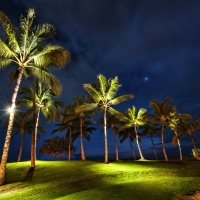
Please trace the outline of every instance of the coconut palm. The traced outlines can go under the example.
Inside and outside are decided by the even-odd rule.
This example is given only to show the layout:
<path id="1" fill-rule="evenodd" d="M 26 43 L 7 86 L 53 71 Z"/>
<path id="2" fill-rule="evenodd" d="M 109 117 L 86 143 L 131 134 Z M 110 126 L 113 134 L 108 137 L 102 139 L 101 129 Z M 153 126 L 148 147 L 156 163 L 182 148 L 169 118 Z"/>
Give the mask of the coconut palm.
<path id="1" fill-rule="evenodd" d="M 107 80 L 105 76 L 104 76 L 100 74 L 97 77 L 97 83 L 85 84 L 83 85 L 84 89 L 88 92 L 91 97 L 91 103 L 86 103 L 83 105 L 76 108 L 76 112 L 82 112 L 84 111 L 93 109 L 98 108 L 99 111 L 103 111 L 104 123 L 104 135 L 105 155 L 105 163 L 108 164 L 108 149 L 107 134 L 106 113 L 109 112 L 114 115 L 114 114 L 119 113 L 115 110 L 111 106 L 119 104 L 129 99 L 129 98 L 133 98 L 133 95 L 127 94 L 129 95 L 124 95 L 117 97 L 116 97 L 120 84 L 118 83 L 118 79 L 117 75 L 114 79 L 109 79 Z"/>
<path id="2" fill-rule="evenodd" d="M 171 115 L 171 114 L 176 112 L 176 107 L 171 105 L 173 101 L 173 100 L 169 98 L 166 98 L 163 102 L 159 102 L 155 100 L 153 100 L 150 102 L 150 106 L 153 108 L 154 112 L 154 116 L 158 121 L 161 125 L 161 134 L 162 148 L 165 160 L 168 161 L 168 159 L 165 148 L 164 143 L 164 129 L 167 123 L 168 122 Z"/>
<path id="3" fill-rule="evenodd" d="M 15 30 L 9 19 L 4 12 L 0 12 L 0 20 L 5 30 L 6 37 L 6 41 L 4 42 L 0 39 L 0 67 L 4 68 L 8 66 L 13 63 L 17 64 L 18 75 L 14 89 L 11 102 L 11 109 L 14 111 L 16 98 L 23 74 L 26 74 L 26 69 L 32 74 L 34 74 L 47 82 L 50 82 L 49 77 L 44 70 L 41 74 L 41 69 L 50 65 L 53 65 L 58 67 L 63 66 L 68 62 L 69 58 L 69 53 L 60 46 L 56 45 L 49 45 L 44 43 L 44 40 L 54 35 L 55 31 L 54 27 L 49 24 L 44 24 L 32 27 L 35 16 L 35 13 L 33 9 L 29 9 L 26 17 L 21 16 L 20 21 L 19 28 Z M 7 161 L 11 135 L 13 126 L 14 117 L 14 113 L 15 112 L 11 112 L 6 136 L 5 143 L 3 150 L 0 171 L 0 185 L 3 185 L 5 180 L 5 175 L 6 165 Z M 35 167 L 35 163 L 31 163 L 32 167 Z M 15 31 L 18 30 L 18 32 Z"/>
<path id="4" fill-rule="evenodd" d="M 91 114 L 95 114 L 97 113 L 92 110 L 87 110 L 83 111 L 79 110 L 76 110 L 77 107 L 84 105 L 84 104 L 88 98 L 87 96 L 82 97 L 84 98 L 76 97 L 72 99 L 72 100 L 75 111 L 73 117 L 74 119 L 78 118 L 79 120 L 80 126 L 79 124 L 80 131 L 79 129 L 80 136 L 79 134 L 80 142 L 81 156 L 81 160 L 86 160 L 85 154 L 84 151 L 82 136 L 83 134 L 83 123 L 85 119 L 93 120 L 95 122 L 90 116 Z"/>
<path id="5" fill-rule="evenodd" d="M 161 130 L 160 127 L 157 127 L 158 125 L 155 120 L 154 118 L 149 118 L 143 126 L 141 126 L 141 130 L 142 129 L 141 133 L 140 133 L 142 137 L 148 134 L 150 134 L 150 136 L 154 152 L 154 153 L 156 160 L 158 159 L 157 156 L 156 150 L 153 139 L 154 134 L 161 136 L 160 135 Z"/>
<path id="6" fill-rule="evenodd" d="M 126 139 L 129 139 L 129 143 L 132 151 L 133 157 L 134 155 L 134 160 L 136 160 L 136 158 L 134 150 L 132 144 L 134 142 L 134 138 L 136 138 L 136 136 L 135 131 L 133 127 L 129 128 L 119 131 L 119 137 L 121 138 L 120 141 L 121 145 Z"/>
<path id="7" fill-rule="evenodd" d="M 119 160 L 118 152 L 118 148 L 117 144 L 116 137 L 118 134 L 118 133 L 119 128 L 116 126 L 121 124 L 119 120 L 114 116 L 109 113 L 108 112 L 107 119 L 107 129 L 110 129 L 111 128 L 114 141 L 115 150 L 115 154 L 116 160 Z M 104 124 L 104 120 L 102 117 L 98 122 L 98 124 Z"/>
<path id="8" fill-rule="evenodd" d="M 192 117 L 188 114 L 182 114 L 176 113 L 172 113 L 170 117 L 170 120 L 169 120 L 167 125 L 174 131 L 175 135 L 177 135 L 177 130 L 178 132 L 177 126 L 180 125 L 181 122 L 185 121 L 189 118 L 190 118 Z M 179 149 L 180 156 L 180 160 L 182 160 L 182 152 L 181 148 L 180 141 L 181 140 L 177 139 L 177 142 Z"/>
<path id="9" fill-rule="evenodd" d="M 136 135 L 136 141 L 138 149 L 140 155 L 140 159 L 144 159 L 142 152 L 140 148 L 139 141 L 138 132 L 137 134 L 137 129 L 139 125 L 141 126 L 145 124 L 145 122 L 144 117 L 147 112 L 146 109 L 142 108 L 138 111 L 137 110 L 135 106 L 132 106 L 132 108 L 128 108 L 125 114 L 122 118 L 119 118 L 125 123 L 120 129 L 120 131 L 125 129 L 133 127 Z"/>
<path id="10" fill-rule="evenodd" d="M 36 87 L 36 91 L 34 91 L 34 89 L 30 87 L 25 86 L 19 90 L 19 95 L 23 95 L 21 99 L 19 99 L 16 101 L 16 105 L 21 106 L 27 106 L 32 108 L 33 106 L 33 98 L 31 97 L 35 96 L 36 110 L 36 114 L 37 114 L 34 126 L 35 126 L 35 139 L 34 137 L 35 143 L 35 150 L 34 148 L 35 154 L 35 159 L 36 157 L 36 148 L 37 134 L 38 124 L 40 116 L 40 113 L 41 111 L 47 120 L 47 122 L 50 122 L 58 117 L 59 113 L 59 109 L 64 106 L 64 103 L 62 101 L 54 100 L 55 95 L 47 85 L 41 82 L 37 82 Z"/>
<path id="11" fill-rule="evenodd" d="M 62 123 L 56 125 L 56 126 L 60 127 L 54 130 L 53 130 L 51 134 L 53 134 L 57 132 L 62 133 L 60 132 L 67 131 L 66 134 L 66 136 L 65 137 L 68 142 L 68 150 L 69 148 L 68 155 L 68 160 L 71 160 L 71 150 L 72 138 L 72 134 L 75 129 L 76 124 L 78 123 L 78 119 L 73 117 L 74 115 L 74 106 L 69 104 L 70 105 L 66 105 L 64 109 L 64 113 L 60 113 L 59 120 Z"/>
<path id="12" fill-rule="evenodd" d="M 200 118 L 197 119 L 193 121 L 192 119 L 182 120 L 182 122 L 178 125 L 176 127 L 177 131 L 178 129 L 178 134 L 173 137 L 172 140 L 173 144 L 176 145 L 177 145 L 178 141 L 179 140 L 184 136 L 187 134 L 190 136 L 194 150 L 196 158 L 196 160 L 199 160 L 200 159 L 198 155 L 197 151 L 193 137 L 194 133 L 196 132 L 200 132 Z"/>
<path id="13" fill-rule="evenodd" d="M 87 120 L 85 119 L 87 118 L 83 118 L 83 119 L 82 123 L 77 126 L 76 127 L 72 135 L 72 143 L 78 138 L 79 138 L 83 136 L 84 136 L 87 141 L 89 142 L 90 140 L 90 134 L 97 129 L 89 125 L 92 125 L 91 121 Z M 84 153 L 84 149 L 82 145 L 83 151 Z M 82 127 L 81 129 L 79 126 L 83 126 Z M 84 155 L 85 157 L 85 154 Z"/>

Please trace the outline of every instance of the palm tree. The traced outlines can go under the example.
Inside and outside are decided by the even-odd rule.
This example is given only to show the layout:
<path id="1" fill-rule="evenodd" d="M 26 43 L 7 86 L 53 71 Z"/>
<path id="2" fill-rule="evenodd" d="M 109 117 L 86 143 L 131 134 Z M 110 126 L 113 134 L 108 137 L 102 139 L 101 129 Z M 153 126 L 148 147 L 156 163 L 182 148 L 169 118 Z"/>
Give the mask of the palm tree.
<path id="1" fill-rule="evenodd" d="M 168 121 L 168 125 L 171 129 L 172 130 L 174 131 L 175 135 L 177 135 L 177 130 L 178 132 L 177 126 L 181 124 L 180 123 L 183 121 L 185 121 L 189 118 L 190 118 L 192 117 L 188 114 L 182 114 L 176 113 L 172 113 L 170 117 L 170 120 Z M 179 149 L 180 156 L 180 160 L 182 160 L 182 152 L 180 144 L 180 140 L 178 139 L 177 138 L 177 142 Z"/>
<path id="2" fill-rule="evenodd" d="M 44 24 L 32 27 L 35 16 L 35 13 L 33 9 L 29 9 L 26 17 L 20 16 L 20 22 L 19 29 L 14 29 L 14 28 L 6 14 L 0 11 L 0 20 L 3 25 L 5 29 L 6 38 L 6 42 L 0 41 L 0 67 L 3 68 L 8 66 L 13 63 L 17 64 L 18 75 L 14 89 L 11 102 L 11 109 L 14 111 L 16 98 L 23 74 L 27 74 L 25 69 L 29 70 L 31 74 L 35 74 L 36 76 L 40 77 L 47 82 L 50 82 L 49 77 L 45 71 L 42 72 L 41 68 L 53 65 L 58 67 L 63 66 L 69 61 L 69 52 L 65 50 L 60 46 L 56 45 L 46 45 L 43 40 L 47 39 L 55 34 L 55 30 L 53 26 L 49 24 Z M 8 154 L 10 144 L 10 140 L 12 132 L 14 117 L 14 113 L 15 112 L 11 112 L 4 146 L 2 156 L 0 170 L 0 185 L 3 185 L 5 180 L 5 173 Z M 35 162 L 32 162 L 30 166 L 35 167 Z M 20 30 L 17 33 L 16 30 Z"/>
<path id="3" fill-rule="evenodd" d="M 150 102 L 150 106 L 153 108 L 154 112 L 154 117 L 160 122 L 161 126 L 161 134 L 162 148 L 164 156 L 166 161 L 168 161 L 168 159 L 165 148 L 164 143 L 164 129 L 167 123 L 167 120 L 168 122 L 171 115 L 171 114 L 176 112 L 176 108 L 175 106 L 171 106 L 171 104 L 173 101 L 172 99 L 168 98 L 167 98 L 162 102 L 160 102 L 153 100 Z"/>
<path id="4" fill-rule="evenodd" d="M 62 122 L 59 124 L 55 124 L 60 128 L 55 129 L 51 134 L 53 134 L 57 132 L 61 133 L 62 132 L 67 130 L 65 138 L 68 140 L 68 150 L 69 148 L 68 155 L 68 160 L 71 160 L 71 150 L 72 138 L 72 134 L 78 121 L 75 117 L 75 120 L 73 116 L 74 114 L 74 106 L 69 104 L 70 105 L 65 106 L 64 111 L 64 113 L 60 113 L 59 118 L 59 120 Z"/>
<path id="5" fill-rule="evenodd" d="M 132 108 L 128 108 L 127 111 L 126 111 L 124 116 L 120 118 L 125 124 L 120 128 L 120 131 L 125 129 L 133 127 L 136 135 L 136 141 L 138 149 L 140 155 L 140 159 L 144 159 L 143 154 L 142 156 L 142 152 L 140 148 L 138 135 L 137 130 L 137 129 L 139 125 L 143 125 L 145 124 L 144 117 L 147 111 L 145 110 L 147 109 L 141 108 L 138 112 L 135 106 L 132 106 Z"/>
<path id="6" fill-rule="evenodd" d="M 83 135 L 89 143 L 90 140 L 90 134 L 97 129 L 93 127 L 90 126 L 91 124 L 91 121 L 87 120 L 85 120 L 85 117 L 82 122 L 82 124 L 79 124 L 79 126 L 75 128 L 75 129 L 72 135 L 72 143 L 78 138 L 82 137 Z M 82 144 L 83 151 L 84 153 L 84 149 Z M 78 127 L 81 126 L 82 126 L 82 128 Z M 81 158 L 83 161 L 82 157 Z M 89 125 L 90 127 L 88 127 Z M 85 157 L 85 154 L 84 155 Z"/>
<path id="7" fill-rule="evenodd" d="M 114 116 L 109 113 L 108 112 L 107 119 L 107 129 L 111 129 L 110 128 L 112 129 L 113 140 L 114 138 L 115 154 L 116 160 L 119 160 L 118 152 L 118 148 L 117 144 L 116 137 L 118 134 L 118 133 L 119 128 L 116 126 L 121 124 L 119 120 Z M 98 123 L 99 124 L 104 124 L 104 120 L 105 119 L 101 118 Z"/>
<path id="8" fill-rule="evenodd" d="M 136 158 L 134 150 L 132 144 L 134 140 L 135 137 L 136 139 L 136 136 L 135 131 L 133 127 L 129 128 L 119 131 L 119 137 L 121 138 L 120 141 L 121 145 L 126 139 L 129 139 L 129 143 L 132 151 L 133 157 L 134 155 L 134 160 L 136 160 Z"/>
<path id="9" fill-rule="evenodd" d="M 37 134 L 38 124 L 41 110 L 47 121 L 48 122 L 50 122 L 58 117 L 59 113 L 59 109 L 64 106 L 64 103 L 60 101 L 54 100 L 52 99 L 56 96 L 55 95 L 49 87 L 45 84 L 41 82 L 37 82 L 36 86 L 36 90 L 34 92 L 34 89 L 30 87 L 25 86 L 19 91 L 19 95 L 23 95 L 23 97 L 22 98 L 17 100 L 16 103 L 16 105 L 21 106 L 27 106 L 32 108 L 33 106 L 33 101 L 32 97 L 35 96 L 36 110 L 36 115 L 37 113 L 35 124 L 34 123 L 35 129 L 35 139 L 34 137 L 35 143 L 35 150 L 34 148 L 35 154 L 35 160 L 36 158 L 36 148 Z"/>
<path id="10" fill-rule="evenodd" d="M 161 129 L 156 126 L 158 125 L 154 119 L 155 118 L 151 118 L 147 120 L 145 125 L 141 126 L 142 132 L 141 131 L 141 136 L 144 136 L 148 134 L 149 132 L 151 140 L 154 151 L 154 154 L 157 161 L 158 158 L 157 157 L 156 150 L 153 139 L 153 135 L 155 134 L 160 135 Z"/>
<path id="11" fill-rule="evenodd" d="M 181 138 L 186 134 L 188 134 L 190 136 L 194 150 L 196 158 L 196 160 L 199 160 L 200 159 L 198 155 L 197 151 L 194 141 L 192 134 L 193 136 L 194 132 L 200 132 L 200 118 L 199 118 L 195 120 L 194 121 L 190 119 L 182 121 L 179 125 L 177 125 L 178 134 L 173 137 L 172 140 L 173 144 L 176 145 L 180 139 Z"/>
<path id="12" fill-rule="evenodd" d="M 77 107 L 84 105 L 85 101 L 89 98 L 86 96 L 82 97 L 84 98 L 77 97 L 73 98 L 72 101 L 74 104 L 73 103 L 75 110 L 75 112 L 73 117 L 75 118 L 73 119 L 79 118 L 80 122 L 79 129 L 80 127 L 80 137 L 79 135 L 80 139 L 80 143 L 81 155 L 81 160 L 86 160 L 85 154 L 84 151 L 82 136 L 83 134 L 83 123 L 86 118 L 87 118 L 94 121 L 95 122 L 90 116 L 91 114 L 95 114 L 97 113 L 92 110 L 85 110 L 87 111 L 76 110 L 76 106 Z"/>
<path id="13" fill-rule="evenodd" d="M 116 97 L 120 84 L 118 83 L 118 79 L 117 75 L 114 79 L 111 79 L 107 80 L 106 77 L 101 74 L 97 76 L 97 83 L 85 84 L 83 85 L 84 89 L 88 92 L 91 97 L 92 102 L 90 103 L 86 103 L 83 105 L 76 108 L 76 112 L 82 112 L 87 110 L 91 110 L 97 108 L 98 108 L 99 111 L 103 111 L 104 113 L 104 135 L 105 155 L 105 163 L 108 164 L 108 149 L 107 134 L 106 113 L 109 112 L 114 115 L 114 114 L 119 113 L 115 110 L 111 106 L 119 104 L 124 101 L 128 100 L 129 98 L 133 98 L 133 95 L 124 95 L 117 97 Z"/>

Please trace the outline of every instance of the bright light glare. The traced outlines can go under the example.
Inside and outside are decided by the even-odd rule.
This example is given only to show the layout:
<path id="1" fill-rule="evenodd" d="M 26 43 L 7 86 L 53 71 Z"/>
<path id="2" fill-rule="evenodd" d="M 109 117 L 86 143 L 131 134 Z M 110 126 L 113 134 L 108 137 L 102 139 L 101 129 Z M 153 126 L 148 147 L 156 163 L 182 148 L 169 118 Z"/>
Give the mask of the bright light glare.
<path id="1" fill-rule="evenodd" d="M 10 107 L 7 109 L 9 113 L 12 113 L 14 110 L 14 108 L 12 107 Z"/>

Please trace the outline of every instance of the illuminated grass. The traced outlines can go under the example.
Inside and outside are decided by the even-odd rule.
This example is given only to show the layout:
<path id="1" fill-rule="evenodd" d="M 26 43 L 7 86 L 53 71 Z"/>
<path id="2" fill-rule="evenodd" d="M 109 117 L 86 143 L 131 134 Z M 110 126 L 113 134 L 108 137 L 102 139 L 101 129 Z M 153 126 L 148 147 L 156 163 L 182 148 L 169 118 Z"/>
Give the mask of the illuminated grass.
<path id="1" fill-rule="evenodd" d="M 6 185 L 0 187 L 0 199 L 74 199 L 88 200 L 93 199 L 117 199 L 150 200 L 159 199 L 166 200 L 177 194 L 190 192 L 200 187 L 200 172 L 199 167 L 200 163 L 197 161 L 171 161 L 167 163 L 160 161 L 151 161 L 147 162 L 141 161 L 129 161 L 113 162 L 109 164 L 105 164 L 97 161 L 36 161 L 36 167 L 34 171 L 28 173 L 30 166 L 30 162 L 12 163 L 7 163 L 7 168 Z"/>

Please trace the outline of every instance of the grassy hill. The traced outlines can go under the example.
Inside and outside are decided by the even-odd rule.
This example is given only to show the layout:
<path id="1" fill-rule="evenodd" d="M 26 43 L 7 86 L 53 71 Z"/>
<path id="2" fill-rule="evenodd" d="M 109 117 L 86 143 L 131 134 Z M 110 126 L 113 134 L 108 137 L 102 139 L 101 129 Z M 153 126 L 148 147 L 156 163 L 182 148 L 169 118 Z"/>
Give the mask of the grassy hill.
<path id="1" fill-rule="evenodd" d="M 30 169 L 30 161 L 18 163 L 7 163 L 6 180 L 6 185 L 0 187 L 0 199 L 42 199 L 53 199 L 92 200 L 107 200 L 111 199 L 136 200 L 153 200 L 158 199 L 167 200 L 176 195 L 182 193 L 188 193 L 200 187 L 200 162 L 191 160 L 183 161 L 175 160 L 167 162 L 163 161 L 126 161 L 111 162 L 110 164 L 105 164 L 101 161 L 36 161 L 36 169 Z"/>

